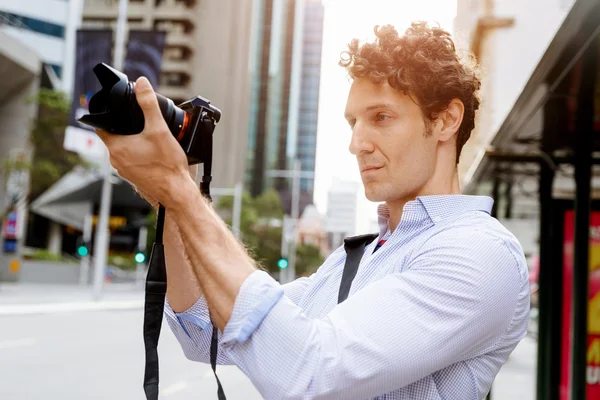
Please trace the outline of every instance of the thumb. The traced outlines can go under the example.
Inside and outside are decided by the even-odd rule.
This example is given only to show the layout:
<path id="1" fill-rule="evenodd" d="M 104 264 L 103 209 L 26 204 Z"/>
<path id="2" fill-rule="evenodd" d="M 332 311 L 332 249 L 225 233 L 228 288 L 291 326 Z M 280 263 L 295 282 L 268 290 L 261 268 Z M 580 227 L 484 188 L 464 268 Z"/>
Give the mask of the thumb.
<path id="1" fill-rule="evenodd" d="M 162 130 L 167 127 L 161 112 L 156 95 L 148 79 L 144 77 L 141 77 L 137 79 L 135 86 L 135 91 L 136 99 L 144 115 L 145 122 L 144 131 L 151 131 Z"/>

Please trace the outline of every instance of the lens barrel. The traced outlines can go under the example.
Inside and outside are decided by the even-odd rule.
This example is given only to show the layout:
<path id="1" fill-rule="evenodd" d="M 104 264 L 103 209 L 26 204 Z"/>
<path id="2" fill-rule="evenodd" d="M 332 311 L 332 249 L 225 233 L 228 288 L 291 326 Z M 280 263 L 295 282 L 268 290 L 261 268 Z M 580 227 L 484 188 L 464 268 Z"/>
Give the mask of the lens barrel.
<path id="1" fill-rule="evenodd" d="M 89 114 L 83 116 L 78 120 L 87 125 L 112 133 L 124 135 L 139 134 L 144 128 L 145 122 L 144 115 L 136 99 L 135 92 L 135 83 L 129 81 L 126 75 L 105 64 L 99 64 L 93 69 L 103 88 L 91 98 L 89 104 Z M 159 94 L 156 94 L 161 113 L 171 133 L 180 140 L 185 134 L 187 116 L 185 111 L 175 105 L 173 101 Z"/>

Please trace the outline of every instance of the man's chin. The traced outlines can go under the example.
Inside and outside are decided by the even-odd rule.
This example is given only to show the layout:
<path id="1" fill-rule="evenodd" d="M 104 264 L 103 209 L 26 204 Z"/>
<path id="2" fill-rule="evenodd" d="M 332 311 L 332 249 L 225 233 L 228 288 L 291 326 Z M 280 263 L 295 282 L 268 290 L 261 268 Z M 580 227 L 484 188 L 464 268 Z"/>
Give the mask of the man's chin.
<path id="1" fill-rule="evenodd" d="M 379 191 L 374 188 L 368 187 L 370 186 L 365 186 L 365 196 L 369 201 L 374 202 L 383 202 L 387 201 L 387 199 L 385 195 Z"/>

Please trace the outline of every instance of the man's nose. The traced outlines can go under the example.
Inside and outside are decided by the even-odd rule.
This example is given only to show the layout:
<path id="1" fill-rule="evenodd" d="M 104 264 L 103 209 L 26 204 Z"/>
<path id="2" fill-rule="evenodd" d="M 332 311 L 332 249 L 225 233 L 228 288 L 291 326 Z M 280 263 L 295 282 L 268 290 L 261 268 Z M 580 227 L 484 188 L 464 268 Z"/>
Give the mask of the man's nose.
<path id="1" fill-rule="evenodd" d="M 351 142 L 350 140 L 349 150 L 351 154 L 356 155 L 366 153 L 370 153 L 374 151 L 374 146 L 372 142 L 372 135 L 370 135 L 367 129 L 357 122 L 353 128 L 352 133 Z"/>

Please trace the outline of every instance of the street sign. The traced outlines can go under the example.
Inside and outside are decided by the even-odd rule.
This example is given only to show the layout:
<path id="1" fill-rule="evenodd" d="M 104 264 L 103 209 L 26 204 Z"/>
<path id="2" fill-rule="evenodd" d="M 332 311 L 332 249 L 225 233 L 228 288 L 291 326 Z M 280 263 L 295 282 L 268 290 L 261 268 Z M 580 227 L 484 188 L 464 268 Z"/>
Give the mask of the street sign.
<path id="1" fill-rule="evenodd" d="M 12 259 L 9 264 L 9 269 L 11 273 L 15 274 L 19 272 L 20 268 L 20 263 L 19 259 Z"/>
<path id="2" fill-rule="evenodd" d="M 18 240 L 14 239 L 5 238 L 3 241 L 3 251 L 5 254 L 9 254 L 16 253 L 17 251 L 17 241 Z"/>
<path id="3" fill-rule="evenodd" d="M 64 149 L 75 152 L 90 157 L 103 157 L 107 152 L 106 147 L 100 138 L 95 134 L 97 133 L 87 130 L 72 126 L 68 126 L 65 131 L 65 135 L 63 145 Z"/>
<path id="4" fill-rule="evenodd" d="M 9 212 L 4 221 L 2 235 L 3 233 L 3 238 L 8 239 L 17 239 L 17 213 L 18 212 L 14 211 Z"/>

